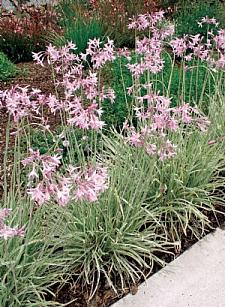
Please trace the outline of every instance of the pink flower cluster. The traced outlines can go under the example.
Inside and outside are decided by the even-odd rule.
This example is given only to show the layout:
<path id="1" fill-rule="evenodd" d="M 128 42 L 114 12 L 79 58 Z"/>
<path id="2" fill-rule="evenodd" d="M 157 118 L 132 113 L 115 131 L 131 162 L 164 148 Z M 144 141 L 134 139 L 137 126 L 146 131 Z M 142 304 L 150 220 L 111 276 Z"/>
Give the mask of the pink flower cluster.
<path id="1" fill-rule="evenodd" d="M 61 69 L 65 69 L 69 67 L 73 61 L 75 61 L 79 58 L 72 52 L 70 51 L 76 51 L 76 45 L 70 42 L 68 44 L 60 48 L 55 47 L 51 44 L 47 47 L 46 51 L 42 51 L 38 53 L 33 53 L 33 58 L 39 65 L 44 66 L 44 63 L 46 59 L 48 64 L 54 64 L 57 71 L 59 73 Z"/>
<path id="2" fill-rule="evenodd" d="M 136 114 L 139 121 L 140 128 L 138 132 L 134 127 L 130 127 L 126 125 L 125 129 L 128 135 L 126 138 L 129 144 L 135 147 L 143 147 L 149 155 L 155 155 L 159 157 L 159 160 L 163 161 L 172 157 L 176 154 L 176 146 L 170 142 L 168 138 L 169 132 L 175 132 L 180 131 L 182 125 L 192 124 L 204 132 L 208 127 L 210 123 L 207 118 L 201 115 L 199 111 L 188 104 L 184 104 L 178 107 L 170 107 L 171 100 L 165 97 L 152 93 L 137 98 L 142 106 L 136 108 Z M 145 106 L 147 102 L 147 108 Z"/>
<path id="3" fill-rule="evenodd" d="M 128 67 L 134 77 L 138 77 L 146 71 L 149 71 L 153 73 L 159 73 L 163 68 L 163 61 L 161 58 L 162 51 L 169 37 L 174 34 L 174 28 L 171 26 L 162 27 L 161 23 L 164 19 L 164 15 L 162 11 L 157 13 L 140 15 L 132 20 L 128 27 L 140 31 L 148 29 L 149 31 L 149 37 L 138 38 L 136 44 L 136 53 L 141 55 L 141 60 L 133 64 L 128 64 Z M 202 61 L 206 61 L 210 66 L 219 70 L 224 70 L 225 66 L 225 29 L 217 30 L 216 36 L 211 30 L 209 32 L 205 43 L 204 37 L 199 35 L 186 35 L 172 39 L 169 44 L 172 48 L 174 55 L 178 57 L 183 57 L 186 61 L 190 61 L 194 58 L 198 58 Z M 199 24 L 201 26 L 205 23 L 209 25 L 213 25 L 218 26 L 218 23 L 215 18 L 210 18 L 207 16 L 202 18 Z"/>
<path id="4" fill-rule="evenodd" d="M 84 170 L 79 169 L 81 168 L 75 168 L 71 167 L 69 168 L 69 172 L 71 180 L 72 185 L 77 187 L 76 188 L 72 197 L 76 200 L 85 200 L 91 202 L 97 201 L 99 195 L 103 192 L 108 188 L 107 179 L 108 175 L 107 174 L 107 170 L 105 167 L 95 166 L 96 167 L 91 166 Z"/>
<path id="5" fill-rule="evenodd" d="M 46 51 L 33 54 L 35 62 L 43 66 L 46 62 L 54 67 L 57 78 L 56 87 L 61 86 L 64 90 L 64 95 L 55 95 L 51 94 L 47 96 L 42 94 L 40 90 L 32 89 L 28 87 L 23 88 L 18 86 L 4 92 L 0 92 L 0 106 L 5 107 L 8 113 L 12 116 L 14 121 L 18 123 L 22 118 L 34 115 L 41 116 L 40 109 L 41 105 L 47 107 L 54 116 L 58 112 L 64 112 L 66 116 L 68 124 L 73 125 L 82 129 L 100 129 L 104 126 L 104 122 L 100 119 L 102 111 L 99 105 L 103 100 L 109 100 L 113 103 L 115 98 L 115 94 L 112 88 L 104 86 L 102 82 L 99 85 L 98 70 L 108 61 L 114 61 L 115 55 L 113 41 L 109 40 L 101 47 L 102 43 L 97 39 L 89 41 L 87 50 L 85 54 L 75 55 L 76 46 L 72 43 L 68 43 L 65 47 L 57 48 L 50 44 Z M 91 58 L 92 67 L 88 70 L 84 69 L 83 61 L 87 61 Z"/>
<path id="6" fill-rule="evenodd" d="M 222 29 L 218 31 L 218 35 L 214 36 L 213 38 L 216 45 L 216 46 L 218 53 L 218 58 L 216 59 L 211 60 L 212 64 L 217 68 L 215 69 L 220 69 L 224 70 L 225 68 L 225 29 Z"/>
<path id="7" fill-rule="evenodd" d="M 170 41 L 170 45 L 172 49 L 175 56 L 182 57 L 187 61 L 191 61 L 194 57 L 206 62 L 212 67 L 218 70 L 225 70 L 225 29 L 218 30 L 216 35 L 211 31 L 208 32 L 208 36 L 205 43 L 204 41 L 204 37 L 199 34 L 195 35 L 189 35 L 191 36 L 185 35 L 180 38 L 176 38 Z M 203 23 L 212 24 L 218 26 L 216 19 L 212 18 L 211 19 L 206 16 L 199 23 L 201 26 Z"/>
<path id="8" fill-rule="evenodd" d="M 2 107 L 6 107 L 7 111 L 12 118 L 13 118 L 14 122 L 18 122 L 23 118 L 31 115 L 32 114 L 39 114 L 39 110 L 40 106 L 44 104 L 44 95 L 40 95 L 41 91 L 36 89 L 31 89 L 28 87 L 23 87 L 15 86 L 10 89 L 0 93 L 0 106 Z"/>
<path id="9" fill-rule="evenodd" d="M 133 76 L 138 77 L 144 73 L 145 71 L 149 71 L 153 73 L 157 73 L 161 71 L 163 68 L 163 63 L 164 63 L 161 57 L 162 47 L 162 42 L 156 37 L 149 38 L 145 37 L 143 39 L 139 40 L 137 40 L 136 47 L 136 53 L 142 55 L 143 57 L 140 63 L 131 64 L 127 64 L 127 65 Z"/>
<path id="10" fill-rule="evenodd" d="M 80 200 L 92 202 L 97 201 L 98 197 L 107 187 L 107 172 L 106 168 L 99 166 L 90 166 L 85 169 L 77 168 L 70 166 L 67 171 L 68 175 L 62 175 L 57 171 L 61 163 L 61 157 L 57 155 L 53 156 L 46 155 L 42 155 L 37 151 L 30 150 L 31 155 L 22 161 L 24 166 L 31 165 L 32 169 L 28 175 L 28 193 L 31 197 L 32 200 L 36 202 L 38 206 L 51 201 L 56 202 L 58 205 L 63 206 L 67 205 L 71 200 Z"/>
<path id="11" fill-rule="evenodd" d="M 144 30 L 148 28 L 149 30 L 149 37 L 137 38 L 135 52 L 141 56 L 139 61 L 134 64 L 127 64 L 128 68 L 131 72 L 134 77 L 138 77 L 146 71 L 150 71 L 150 72 L 155 74 L 161 71 L 163 68 L 164 61 L 161 57 L 164 45 L 164 41 L 174 33 L 174 28 L 170 26 L 166 27 L 162 27 L 159 23 L 164 19 L 164 12 L 158 12 L 151 14 L 140 15 L 131 22 L 128 27 L 131 29 Z"/>
<path id="12" fill-rule="evenodd" d="M 185 39 L 186 38 L 177 38 L 173 39 L 170 43 L 171 46 L 175 55 L 178 56 L 183 56 L 185 54 L 188 47 L 187 43 Z"/>
<path id="13" fill-rule="evenodd" d="M 203 37 L 200 36 L 200 34 L 196 34 L 198 35 L 193 35 L 189 36 L 185 35 L 184 37 L 180 38 L 176 38 L 171 41 L 170 44 L 172 48 L 174 54 L 179 57 L 184 57 L 185 60 L 189 61 L 193 59 L 193 56 L 203 61 L 205 60 L 209 60 L 209 55 L 211 44 L 210 40 L 207 41 L 207 43 L 203 43 Z M 193 51 L 187 55 L 186 54 L 187 50 Z"/>
<path id="14" fill-rule="evenodd" d="M 112 103 L 115 98 L 114 92 L 111 88 L 107 88 L 103 85 L 99 88 L 98 70 L 101 69 L 106 62 L 115 60 L 115 54 L 113 41 L 109 40 L 101 47 L 102 43 L 99 39 L 94 39 L 89 41 L 85 54 L 77 55 L 73 53 L 76 49 L 75 45 L 71 43 L 61 48 L 57 48 L 51 45 L 47 48 L 46 52 L 42 52 L 34 55 L 34 58 L 39 64 L 44 65 L 44 61 L 47 57 L 47 62 L 55 67 L 56 74 L 63 73 L 62 80 L 57 83 L 63 86 L 65 97 L 63 101 L 58 101 L 56 97 L 52 95 L 46 99 L 46 103 L 54 114 L 57 110 L 63 110 L 68 112 L 68 123 L 83 129 L 101 129 L 104 125 L 100 118 L 102 111 L 98 104 L 108 98 Z M 90 60 L 92 67 L 87 71 L 84 69 L 83 62 Z"/>
<path id="15" fill-rule="evenodd" d="M 164 13 L 163 11 L 159 11 L 152 14 L 143 14 L 136 17 L 132 19 L 128 26 L 129 29 L 135 29 L 139 31 L 141 31 L 147 29 L 154 29 L 157 23 L 158 23 L 164 19 Z"/>
<path id="16" fill-rule="evenodd" d="M 70 117 L 68 120 L 68 124 L 77 126 L 78 127 L 84 129 L 93 129 L 97 130 L 103 127 L 104 126 L 104 122 L 99 119 L 101 114 L 102 114 L 102 110 L 97 107 L 99 106 L 95 103 L 93 103 L 86 108 L 87 109 L 83 108 L 81 101 L 79 97 L 77 97 L 70 101 L 68 103 L 67 111 L 69 111 Z"/>
<path id="17" fill-rule="evenodd" d="M 0 237 L 7 241 L 8 238 L 19 237 L 23 237 L 25 233 L 24 228 L 25 227 L 19 228 L 12 228 L 6 225 L 4 220 L 10 215 L 10 209 L 4 208 L 5 209 L 0 209 Z"/>
<path id="18" fill-rule="evenodd" d="M 210 18 L 207 16 L 203 17 L 198 23 L 198 24 L 201 28 L 203 24 L 213 25 L 218 26 L 219 24 L 215 18 Z"/>
<path id="19" fill-rule="evenodd" d="M 88 42 L 88 46 L 86 50 L 86 52 L 82 57 L 83 60 L 87 60 L 87 56 L 90 56 L 92 65 L 94 69 L 98 69 L 102 67 L 109 61 L 113 61 L 115 58 L 115 54 L 114 45 L 113 41 L 108 38 L 106 43 L 105 43 L 103 47 L 101 47 L 101 44 L 100 39 L 95 39 L 91 40 Z"/>

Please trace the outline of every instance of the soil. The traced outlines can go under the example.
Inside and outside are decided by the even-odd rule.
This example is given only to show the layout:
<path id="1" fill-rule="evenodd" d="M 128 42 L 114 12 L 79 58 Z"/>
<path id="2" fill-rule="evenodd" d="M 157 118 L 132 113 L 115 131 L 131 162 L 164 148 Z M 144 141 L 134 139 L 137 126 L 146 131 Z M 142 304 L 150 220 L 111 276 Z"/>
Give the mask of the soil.
<path id="1" fill-rule="evenodd" d="M 33 89 L 34 88 L 41 89 L 44 94 L 54 93 L 54 85 L 52 81 L 50 67 L 43 67 L 32 62 L 27 63 L 21 63 L 17 64 L 18 71 L 19 71 L 18 75 L 14 78 L 10 80 L 6 81 L 0 81 L 0 91 L 6 90 L 16 85 L 22 86 L 22 87 L 31 85 Z M 0 197 L 3 191 L 3 165 L 5 148 L 6 140 L 6 130 L 8 119 L 8 115 L 4 109 L 0 109 Z M 57 120 L 53 115 L 49 122 L 51 129 L 57 125 Z M 10 135 L 9 147 L 13 149 L 14 140 L 14 136 Z M 12 161 L 8 161 L 7 164 L 8 175 L 10 176 L 11 170 Z M 10 134 L 15 130 L 11 127 Z"/>
<path id="2" fill-rule="evenodd" d="M 109 306 L 120 298 L 129 293 L 136 294 L 138 290 L 138 285 L 145 280 L 143 280 L 136 284 L 131 285 L 125 289 L 122 289 L 121 285 L 117 284 L 118 293 L 116 294 L 113 290 L 109 288 L 106 282 L 102 279 L 101 284 L 93 299 L 89 302 L 88 297 L 89 293 L 88 289 L 84 289 L 81 285 L 73 280 L 69 281 L 62 289 L 53 288 L 52 290 L 55 294 L 54 298 L 50 297 L 46 297 L 46 300 L 53 300 L 65 304 L 69 307 L 86 307 Z M 39 66 L 32 62 L 28 63 L 21 63 L 17 65 L 21 72 L 16 78 L 6 82 L 0 82 L 0 90 L 5 90 L 13 86 L 18 85 L 23 86 L 32 85 L 33 88 L 41 89 L 45 94 L 54 93 L 54 86 L 51 80 L 51 72 L 49 68 Z M 0 181 L 3 182 L 2 173 L 3 175 L 3 165 L 5 146 L 5 135 L 8 118 L 5 110 L 0 110 Z M 183 238 L 180 252 L 174 251 L 174 255 L 162 255 L 162 257 L 167 264 L 195 243 L 198 240 L 188 235 Z M 225 226 L 225 214 L 218 214 L 216 218 L 211 212 L 208 217 L 212 224 L 212 228 L 208 229 L 207 233 L 219 226 Z M 57 124 L 57 119 L 54 117 L 50 119 L 50 126 L 55 127 Z M 161 269 L 161 266 L 155 265 L 151 274 L 152 275 Z M 13 146 L 14 140 L 13 134 L 10 137 L 10 146 Z M 9 175 L 10 173 L 10 161 L 8 161 Z M 3 183 L 0 187 L 3 191 Z M 1 195 L 1 189 L 0 191 L 0 197 Z"/>

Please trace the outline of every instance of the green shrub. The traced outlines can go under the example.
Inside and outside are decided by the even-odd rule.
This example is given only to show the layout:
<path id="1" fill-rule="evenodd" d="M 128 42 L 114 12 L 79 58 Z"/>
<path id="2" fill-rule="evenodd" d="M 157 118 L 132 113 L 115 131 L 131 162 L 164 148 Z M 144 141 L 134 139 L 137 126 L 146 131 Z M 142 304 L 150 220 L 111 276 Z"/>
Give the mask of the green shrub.
<path id="1" fill-rule="evenodd" d="M 142 276 L 145 267 L 146 272 L 150 272 L 154 263 L 158 262 L 162 264 L 157 255 L 172 247 L 186 235 L 195 236 L 199 238 L 205 233 L 210 225 L 207 212 L 216 213 L 215 204 L 224 206 L 224 200 L 217 195 L 217 189 L 224 186 L 224 181 L 217 173 L 218 169 L 223 170 L 225 165 L 224 154 L 224 140 L 211 145 L 208 142 L 224 135 L 224 126 L 223 113 L 225 106 L 223 98 L 213 97 L 211 101 L 210 112 L 211 127 L 207 132 L 203 132 L 193 127 L 189 130 L 185 127 L 173 135 L 171 140 L 178 145 L 177 155 L 173 158 L 162 163 L 156 157 L 147 155 L 142 148 L 133 147 L 127 144 L 121 134 L 116 133 L 103 137 L 104 150 L 99 158 L 108 166 L 110 178 L 109 187 L 100 198 L 98 204 L 76 203 L 71 203 L 67 210 L 57 207 L 49 210 L 50 221 L 49 226 L 54 225 L 58 216 L 63 217 L 57 224 L 55 235 L 56 242 L 61 242 L 63 250 L 63 256 L 67 263 L 68 270 L 78 277 L 81 283 L 91 286 L 89 291 L 93 294 L 97 288 L 100 280 L 105 282 L 113 288 L 115 279 L 118 275 L 123 289 L 129 279 L 135 282 Z"/>
<path id="2" fill-rule="evenodd" d="M 114 103 L 105 100 L 102 104 L 102 107 L 104 112 L 102 116 L 103 119 L 106 123 L 108 127 L 114 126 L 116 128 L 122 127 L 122 125 L 127 117 L 128 117 L 128 113 L 132 102 L 132 98 L 126 94 L 127 92 L 127 87 L 132 86 L 132 77 L 126 65 L 128 62 L 125 57 L 121 57 L 116 59 L 113 63 L 109 64 L 103 71 L 103 78 L 108 80 L 110 86 L 114 89 L 116 98 Z"/>
<path id="3" fill-rule="evenodd" d="M 15 76 L 17 73 L 17 69 L 15 65 L 10 61 L 4 53 L 0 52 L 0 80 L 4 81 Z"/>

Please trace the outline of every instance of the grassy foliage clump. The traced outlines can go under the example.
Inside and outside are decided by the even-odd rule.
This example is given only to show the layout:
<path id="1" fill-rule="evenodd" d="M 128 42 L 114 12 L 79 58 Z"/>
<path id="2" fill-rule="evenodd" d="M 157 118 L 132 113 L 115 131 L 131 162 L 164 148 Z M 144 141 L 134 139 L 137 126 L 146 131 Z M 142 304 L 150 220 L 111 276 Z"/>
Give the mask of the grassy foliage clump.
<path id="1" fill-rule="evenodd" d="M 62 46 L 68 41 L 75 43 L 77 48 L 76 51 L 77 54 L 84 52 L 87 46 L 89 39 L 100 38 L 101 40 L 105 38 L 106 35 L 101 22 L 94 16 L 89 13 L 90 7 L 86 1 L 78 1 L 76 2 L 69 0 L 60 3 L 57 9 L 60 15 L 59 22 L 61 26 L 63 34 L 61 35 L 54 33 L 49 33 L 49 40 L 53 42 L 55 45 Z"/>

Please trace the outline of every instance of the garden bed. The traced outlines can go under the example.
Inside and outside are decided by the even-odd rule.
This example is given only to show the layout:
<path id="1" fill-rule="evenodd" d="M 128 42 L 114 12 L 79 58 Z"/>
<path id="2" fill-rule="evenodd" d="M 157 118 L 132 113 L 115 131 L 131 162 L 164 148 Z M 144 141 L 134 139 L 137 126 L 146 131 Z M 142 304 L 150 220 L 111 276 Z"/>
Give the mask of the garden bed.
<path id="1" fill-rule="evenodd" d="M 98 306 L 96 305 L 105 306 L 109 306 L 125 295 L 130 292 L 134 294 L 138 291 L 139 284 L 145 280 L 141 279 L 137 284 L 132 284 L 128 287 L 122 289 L 121 284 L 116 284 L 117 294 L 104 282 L 104 277 L 93 299 L 89 302 L 89 295 L 90 289 L 85 289 L 80 283 L 75 280 L 69 280 L 67 284 L 62 289 L 58 289 L 55 286 L 52 290 L 56 297 L 47 297 L 46 299 L 52 299 L 59 303 L 65 304 L 74 301 L 67 306 L 75 307 Z M 41 89 L 44 94 L 49 94 L 55 91 L 54 85 L 52 81 L 49 77 L 52 72 L 48 67 L 37 66 L 37 64 L 33 62 L 17 64 L 17 68 L 22 72 L 19 75 L 11 80 L 5 82 L 1 82 L 1 89 L 5 90 L 13 86 L 18 85 L 22 87 L 25 87 L 31 84 L 33 88 Z M 181 238 L 181 248 L 178 252 L 174 251 L 173 254 L 164 255 L 160 256 L 165 263 L 168 263 L 172 261 L 196 242 L 197 242 L 197 238 L 187 234 L 188 235 Z M 218 214 L 215 217 L 214 213 L 209 213 L 208 217 L 212 228 L 204 230 L 206 234 L 212 231 L 217 227 L 225 223 L 225 218 L 223 214 Z M 6 129 L 8 120 L 8 116 L 3 109 L 1 113 L 1 133 L 3 137 L 6 133 Z M 55 115 L 48 118 L 52 131 L 60 124 L 60 119 L 56 119 Z M 158 271 L 162 267 L 155 265 L 150 276 Z M 3 138 L 1 150 L 2 155 L 4 152 L 4 138 Z M 12 150 L 14 145 L 13 136 L 11 138 L 11 142 Z M 219 207 L 216 209 L 224 211 L 224 208 Z M 3 154 L 1 158 L 3 166 Z M 10 170 L 12 167 L 9 162 Z"/>
<path id="2" fill-rule="evenodd" d="M 171 20 L 166 20 L 162 11 L 135 16 L 126 25 L 133 8 L 118 1 L 113 12 L 116 24 L 106 24 L 105 3 L 78 4 L 63 2 L 60 8 L 63 17 L 57 23 L 53 20 L 37 33 L 30 17 L 34 14 L 46 22 L 47 11 L 40 9 L 28 9 L 25 15 L 11 16 L 15 30 L 9 34 L 0 22 L 0 32 L 9 43 L 17 38 L 8 55 L 15 62 L 31 58 L 31 50 L 38 51 L 48 30 L 58 29 L 45 39 L 52 43 L 46 46 L 47 50 L 33 53 L 34 62 L 21 63 L 13 65 L 4 54 L 0 54 L 0 114 L 1 118 L 0 169 L 1 182 L 0 207 L 0 306 L 67 306 L 82 307 L 109 306 L 129 292 L 136 294 L 140 283 L 178 256 L 206 234 L 225 222 L 225 123 L 224 119 L 225 109 L 225 30 L 219 28 L 216 20 L 208 16 L 199 19 L 201 35 L 177 37 Z M 114 42 L 106 34 L 110 27 Z M 25 33 L 20 27 L 25 21 L 27 27 Z M 148 1 L 144 1 L 141 9 L 146 10 Z M 51 11 L 51 16 L 60 16 L 58 12 Z M 18 48 L 28 43 L 28 48 Z"/>

